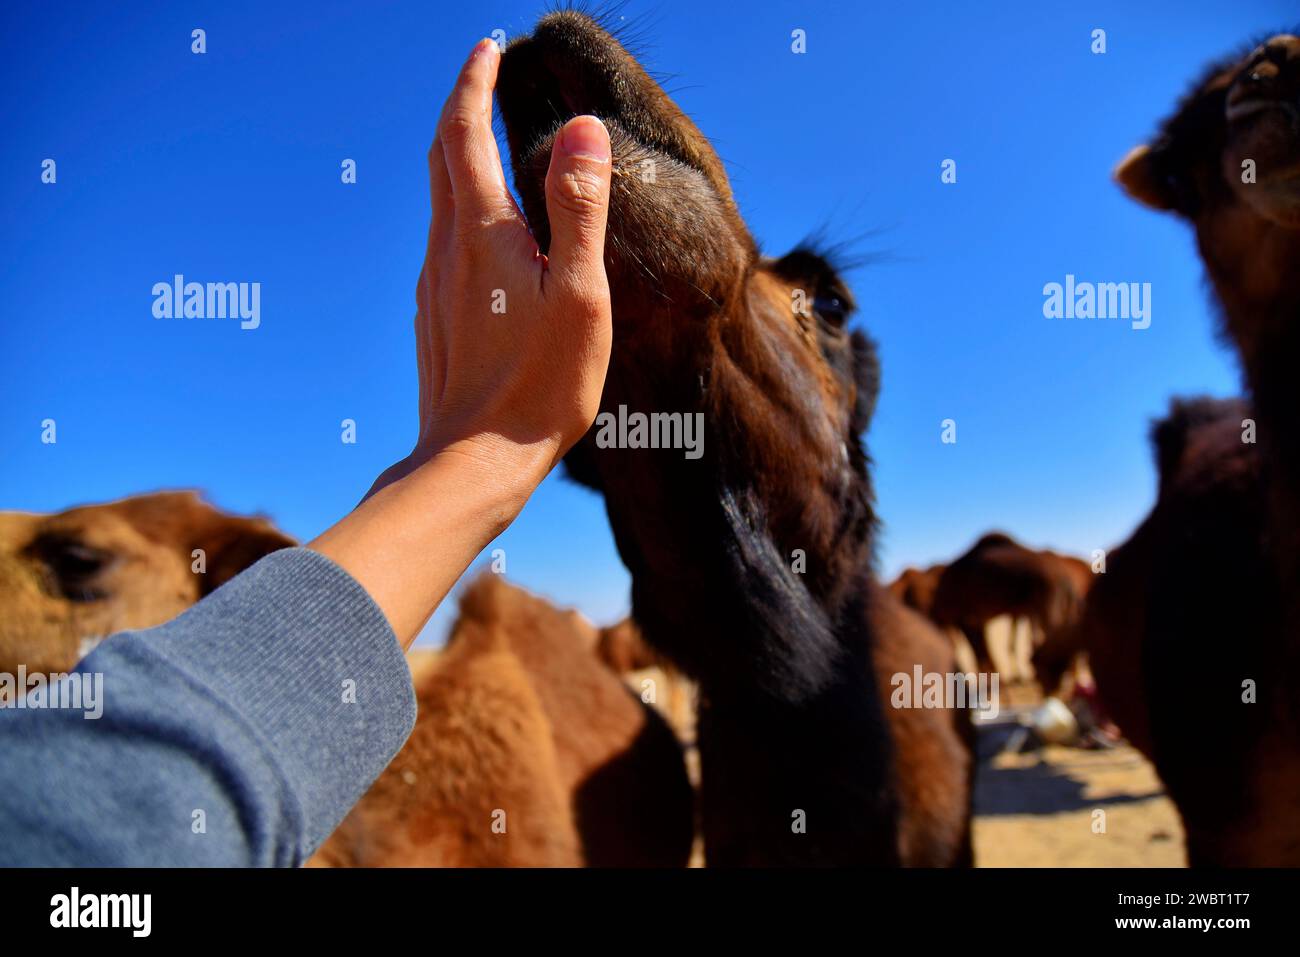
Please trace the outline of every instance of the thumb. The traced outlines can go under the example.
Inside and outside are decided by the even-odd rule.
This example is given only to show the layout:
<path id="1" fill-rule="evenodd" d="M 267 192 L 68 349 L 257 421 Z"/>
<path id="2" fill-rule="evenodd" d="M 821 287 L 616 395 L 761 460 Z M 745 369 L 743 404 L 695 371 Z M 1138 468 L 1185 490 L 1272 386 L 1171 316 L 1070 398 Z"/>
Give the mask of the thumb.
<path id="1" fill-rule="evenodd" d="M 570 120 L 555 138 L 546 183 L 546 203 L 551 235 L 548 257 L 550 271 L 582 281 L 601 275 L 611 176 L 611 147 L 608 133 L 601 121 L 593 116 L 579 116 Z"/>

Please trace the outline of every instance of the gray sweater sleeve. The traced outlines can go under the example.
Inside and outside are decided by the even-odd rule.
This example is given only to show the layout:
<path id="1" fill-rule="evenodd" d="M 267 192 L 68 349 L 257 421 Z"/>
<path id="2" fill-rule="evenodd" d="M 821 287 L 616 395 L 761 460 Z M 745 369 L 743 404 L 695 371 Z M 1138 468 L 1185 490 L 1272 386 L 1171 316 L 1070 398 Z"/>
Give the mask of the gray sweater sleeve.
<path id="1" fill-rule="evenodd" d="M 110 637 L 78 665 L 74 679 L 91 688 L 95 673 L 102 674 L 102 712 L 69 709 L 0 707 L 0 865 L 290 866 L 299 864 L 321 844 L 402 746 L 414 725 L 415 701 L 406 660 L 386 619 L 365 590 L 340 567 L 314 551 L 296 547 L 271 554 L 166 625 Z"/>

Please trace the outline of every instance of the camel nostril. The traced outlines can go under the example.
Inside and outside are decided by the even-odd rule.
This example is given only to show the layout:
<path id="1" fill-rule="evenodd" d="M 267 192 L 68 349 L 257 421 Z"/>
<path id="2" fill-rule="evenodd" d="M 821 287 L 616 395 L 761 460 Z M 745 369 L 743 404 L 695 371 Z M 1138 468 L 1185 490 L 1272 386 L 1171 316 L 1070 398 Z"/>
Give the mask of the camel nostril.
<path id="1" fill-rule="evenodd" d="M 1293 57 L 1292 44 L 1274 43 L 1261 48 L 1252 60 L 1250 66 L 1249 79 L 1254 82 L 1277 78 L 1289 65 Z"/>
<path id="2" fill-rule="evenodd" d="M 1275 79 L 1279 73 L 1277 66 L 1270 62 L 1258 64 L 1251 69 L 1244 79 L 1251 84 L 1258 85 L 1270 80 Z"/>

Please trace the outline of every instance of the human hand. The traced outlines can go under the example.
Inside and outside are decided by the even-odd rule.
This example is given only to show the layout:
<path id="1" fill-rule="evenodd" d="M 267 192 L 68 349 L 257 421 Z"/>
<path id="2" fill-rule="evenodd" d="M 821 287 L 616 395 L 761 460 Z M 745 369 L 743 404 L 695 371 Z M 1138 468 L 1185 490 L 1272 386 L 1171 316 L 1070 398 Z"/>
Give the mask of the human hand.
<path id="1" fill-rule="evenodd" d="M 541 254 L 509 192 L 491 127 L 492 97 L 500 56 L 495 43 L 487 39 L 476 46 L 444 108 L 429 156 L 433 216 L 417 293 L 416 339 L 419 374 L 420 432 L 414 451 L 382 474 L 360 506 L 308 544 L 348 571 L 377 602 L 406 648 L 474 557 L 512 521 L 536 486 L 595 419 L 609 360 L 612 336 L 609 294 L 603 256 L 611 170 L 608 133 L 594 116 L 570 119 L 556 140 L 545 188 L 551 231 L 549 258 Z"/>
<path id="2" fill-rule="evenodd" d="M 420 434 L 413 457 L 416 465 L 438 453 L 466 454 L 486 465 L 515 472 L 530 491 L 592 424 L 597 411 L 611 351 L 610 301 L 603 256 L 611 171 L 609 134 L 595 116 L 570 119 L 556 139 L 546 183 L 547 209 L 551 227 L 550 255 L 542 255 L 508 189 L 491 124 L 492 99 L 500 58 L 497 44 L 485 39 L 474 48 L 443 110 L 429 156 L 432 215 L 427 251 L 417 290 L 416 338 L 420 380 Z"/>

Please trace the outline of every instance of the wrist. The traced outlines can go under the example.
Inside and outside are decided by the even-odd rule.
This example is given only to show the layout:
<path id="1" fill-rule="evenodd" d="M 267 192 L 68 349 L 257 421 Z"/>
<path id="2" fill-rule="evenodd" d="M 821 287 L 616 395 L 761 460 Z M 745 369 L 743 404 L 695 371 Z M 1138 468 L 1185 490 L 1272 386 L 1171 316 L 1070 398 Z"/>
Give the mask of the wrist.
<path id="1" fill-rule="evenodd" d="M 520 444 L 498 436 L 479 436 L 450 443 L 433 450 L 419 447 L 383 474 L 370 494 L 393 481 L 422 486 L 445 501 L 450 495 L 480 517 L 487 535 L 484 544 L 502 532 L 515 518 L 558 459 L 557 444 L 550 442 Z"/>
<path id="2" fill-rule="evenodd" d="M 514 520 L 559 453 L 545 445 L 520 446 L 514 442 L 455 442 L 432 454 L 413 453 L 384 472 L 358 507 L 308 545 L 335 561 L 361 583 L 384 612 L 403 646 L 407 647 L 471 561 Z"/>

